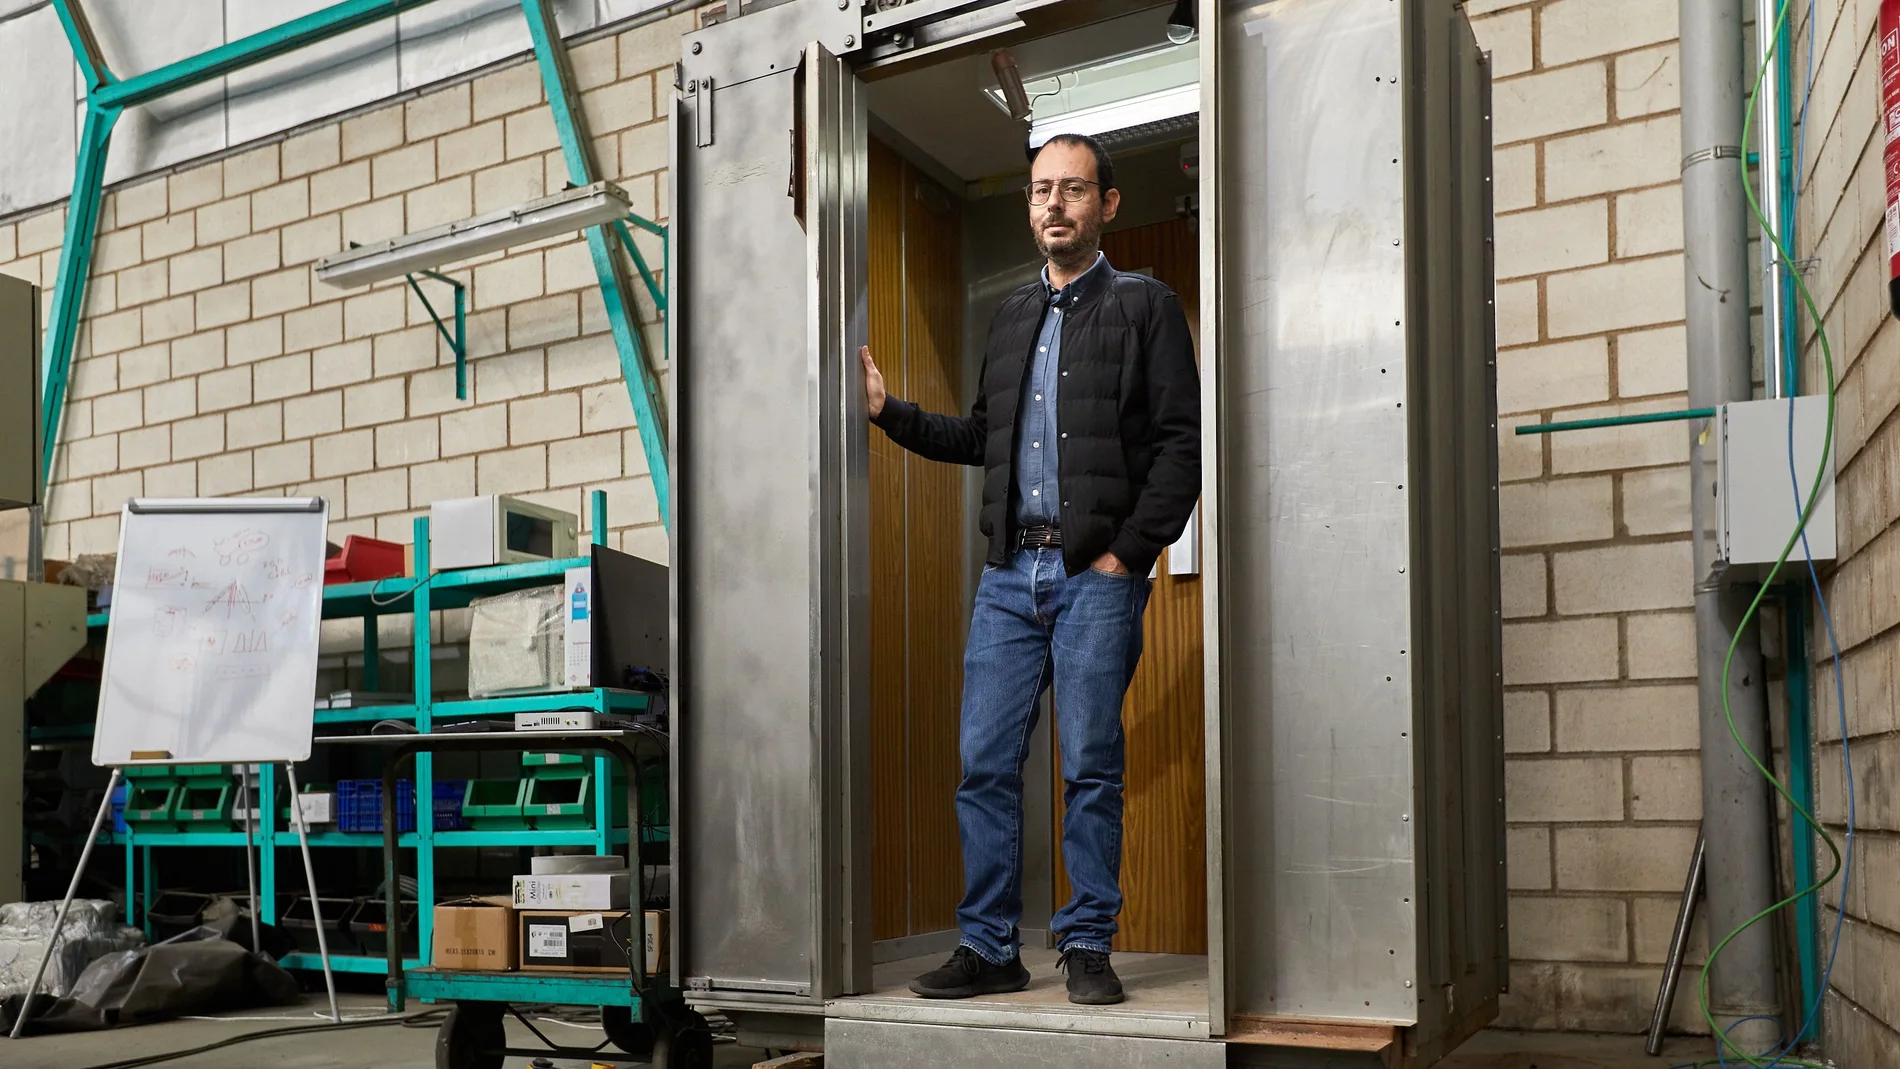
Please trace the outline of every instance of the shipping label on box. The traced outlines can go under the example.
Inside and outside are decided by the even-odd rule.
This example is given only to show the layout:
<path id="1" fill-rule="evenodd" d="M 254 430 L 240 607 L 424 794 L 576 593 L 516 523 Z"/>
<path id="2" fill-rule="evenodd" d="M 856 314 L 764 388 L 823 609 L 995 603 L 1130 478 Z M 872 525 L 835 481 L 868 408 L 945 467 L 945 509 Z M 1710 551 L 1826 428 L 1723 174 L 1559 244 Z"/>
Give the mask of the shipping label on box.
<path id="1" fill-rule="evenodd" d="M 570 688 L 590 688 L 594 685 L 591 672 L 593 623 L 592 588 L 592 567 L 579 566 L 567 569 L 564 601 L 565 639 L 565 684 Z"/>
<path id="2" fill-rule="evenodd" d="M 455 969 L 489 971 L 508 971 L 515 968 L 517 959 L 515 918 L 508 899 L 502 896 L 484 896 L 445 903 L 434 908 L 433 962 L 438 966 Z"/>
<path id="3" fill-rule="evenodd" d="M 628 904 L 632 878 L 628 871 L 606 874 L 516 875 L 513 882 L 513 904 L 516 909 L 591 910 L 625 909 Z"/>

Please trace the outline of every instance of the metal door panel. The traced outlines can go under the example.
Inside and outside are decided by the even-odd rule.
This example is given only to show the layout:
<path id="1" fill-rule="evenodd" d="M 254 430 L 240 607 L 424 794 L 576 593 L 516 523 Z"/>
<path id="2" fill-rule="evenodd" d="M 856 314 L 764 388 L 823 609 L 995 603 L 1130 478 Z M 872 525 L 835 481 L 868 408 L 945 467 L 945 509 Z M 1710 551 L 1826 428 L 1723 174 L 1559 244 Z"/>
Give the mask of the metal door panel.
<path id="1" fill-rule="evenodd" d="M 1277 0 L 1219 4 L 1212 94 L 1221 198 L 1217 210 L 1219 295 L 1213 450 L 1219 498 L 1248 506 L 1217 510 L 1220 586 L 1218 675 L 1226 853 L 1226 1010 L 1235 1013 L 1414 1021 L 1417 1016 L 1412 764 L 1407 454 L 1402 54 L 1399 5 L 1388 0 Z"/>
<path id="2" fill-rule="evenodd" d="M 864 117 L 855 82 L 840 62 L 814 45 L 799 64 L 756 78 L 711 87 L 689 75 L 689 90 L 676 113 L 676 349 L 675 666 L 678 963 L 682 980 L 699 998 L 716 1003 L 721 994 L 812 1003 L 869 981 L 868 900 L 854 867 L 861 841 L 868 721 L 862 657 L 867 437 L 854 347 L 862 334 Z"/>

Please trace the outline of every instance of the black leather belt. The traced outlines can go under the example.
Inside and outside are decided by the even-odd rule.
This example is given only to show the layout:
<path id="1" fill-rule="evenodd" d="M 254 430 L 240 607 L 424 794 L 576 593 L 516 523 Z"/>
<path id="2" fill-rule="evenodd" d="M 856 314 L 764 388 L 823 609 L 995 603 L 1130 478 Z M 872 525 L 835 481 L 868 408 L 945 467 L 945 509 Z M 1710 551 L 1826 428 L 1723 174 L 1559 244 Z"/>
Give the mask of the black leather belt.
<path id="1" fill-rule="evenodd" d="M 1016 535 L 1016 549 L 1034 548 L 1059 548 L 1063 545 L 1060 527 L 1043 525 L 1017 529 Z"/>

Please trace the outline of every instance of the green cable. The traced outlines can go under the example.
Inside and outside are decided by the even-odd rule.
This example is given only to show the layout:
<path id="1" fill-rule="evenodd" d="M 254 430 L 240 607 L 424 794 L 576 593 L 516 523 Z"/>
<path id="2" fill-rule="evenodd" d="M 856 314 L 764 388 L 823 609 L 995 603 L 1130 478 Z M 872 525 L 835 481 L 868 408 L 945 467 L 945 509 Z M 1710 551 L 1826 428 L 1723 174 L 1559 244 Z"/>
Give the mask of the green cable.
<path id="1" fill-rule="evenodd" d="M 1804 898 L 1815 895 L 1835 880 L 1842 870 L 1842 856 L 1837 842 L 1750 748 L 1737 726 L 1728 694 L 1734 658 L 1748 623 L 1754 619 L 1762 602 L 1804 532 L 1817 505 L 1831 457 L 1836 416 L 1836 391 L 1835 368 L 1822 314 L 1799 271 L 1787 271 L 1814 325 L 1823 355 L 1827 386 L 1827 416 L 1824 446 L 1813 489 L 1792 534 L 1751 601 L 1725 656 L 1722 675 L 1723 709 L 1732 738 L 1750 762 L 1799 816 L 1815 829 L 1832 854 L 1832 868 L 1825 877 L 1758 912 L 1714 946 L 1702 967 L 1699 985 L 1700 1009 L 1718 1043 L 1718 1060 L 1697 1065 L 1725 1063 L 1720 1053 L 1725 1048 L 1756 1069 L 1770 1065 L 1771 1061 L 1741 1050 L 1717 1024 L 1709 1002 L 1709 970 L 1728 944 L 1751 927 Z M 1792 0 L 1781 0 L 1769 47 L 1761 63 L 1747 103 L 1743 130 L 1751 129 L 1759 96 L 1788 18 Z M 1739 163 L 1746 198 L 1752 213 L 1771 240 L 1784 265 L 1794 262 L 1782 236 L 1764 214 L 1750 179 L 1745 153 Z M 1827 1069 L 1817 1063 L 1777 1056 L 1771 1063 L 1806 1069 Z M 1779 161 L 1762 160 L 1763 166 L 1779 166 Z"/>

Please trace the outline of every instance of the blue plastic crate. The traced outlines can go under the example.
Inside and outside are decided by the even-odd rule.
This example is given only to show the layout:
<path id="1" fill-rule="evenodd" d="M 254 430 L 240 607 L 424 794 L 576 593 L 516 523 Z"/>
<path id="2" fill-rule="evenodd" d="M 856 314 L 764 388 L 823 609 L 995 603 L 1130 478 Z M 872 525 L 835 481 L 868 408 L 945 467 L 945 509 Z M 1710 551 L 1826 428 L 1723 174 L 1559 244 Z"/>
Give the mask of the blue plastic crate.
<path id="1" fill-rule="evenodd" d="M 468 780 L 435 780 L 433 784 L 433 799 L 434 829 L 439 830 L 458 830 L 465 829 L 469 826 L 461 813 Z"/>
<path id="2" fill-rule="evenodd" d="M 338 780 L 336 792 L 338 830 L 346 832 L 379 832 L 383 830 L 382 807 L 382 781 L 378 779 Z M 466 780 L 440 780 L 434 782 L 432 794 L 433 827 L 437 830 L 452 830 L 466 827 L 460 811 Z M 414 832 L 416 826 L 414 781 L 407 779 L 398 780 L 397 807 L 398 833 Z"/>

